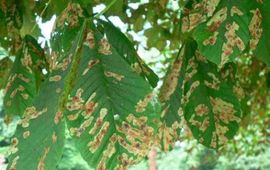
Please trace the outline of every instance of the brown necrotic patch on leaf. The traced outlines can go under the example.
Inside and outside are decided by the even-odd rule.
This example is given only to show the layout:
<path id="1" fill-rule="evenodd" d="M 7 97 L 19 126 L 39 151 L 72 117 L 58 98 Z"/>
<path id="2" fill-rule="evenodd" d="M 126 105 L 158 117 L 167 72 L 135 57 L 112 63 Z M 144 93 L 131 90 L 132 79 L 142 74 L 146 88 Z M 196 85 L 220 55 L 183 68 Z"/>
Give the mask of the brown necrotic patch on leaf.
<path id="1" fill-rule="evenodd" d="M 146 95 L 144 99 L 139 101 L 135 107 L 136 108 L 136 112 L 144 112 L 145 110 L 145 109 L 149 103 L 152 99 L 153 97 L 153 93 L 152 92 L 150 93 L 147 95 Z"/>
<path id="2" fill-rule="evenodd" d="M 99 53 L 103 54 L 104 55 L 111 55 L 112 54 L 111 50 L 111 46 L 108 41 L 107 38 L 104 37 L 100 40 L 99 45 L 99 50 L 98 48 Z"/>
<path id="3" fill-rule="evenodd" d="M 151 137 L 152 137 L 154 133 L 154 129 L 151 127 L 145 125 L 144 127 L 133 126 L 129 124 L 125 121 L 123 121 L 121 126 L 118 126 L 117 124 L 116 128 L 119 132 L 125 135 L 125 137 L 119 136 L 118 137 L 118 141 L 121 146 L 130 152 L 138 156 L 141 156 L 146 155 L 149 150 L 149 147 L 152 143 Z"/>
<path id="4" fill-rule="evenodd" d="M 220 82 L 219 78 L 216 77 L 216 75 L 210 72 L 206 74 L 212 79 L 212 82 L 210 82 L 206 80 L 204 80 L 204 84 L 208 87 L 216 90 L 219 90 L 221 81 Z"/>
<path id="5" fill-rule="evenodd" d="M 164 124 L 161 125 L 158 131 L 157 137 L 158 145 L 163 145 L 159 147 L 162 147 L 165 152 L 169 151 L 172 148 L 170 147 L 175 145 L 175 141 L 178 140 L 179 134 L 178 129 L 183 126 L 182 125 L 183 122 L 181 120 L 180 124 L 178 121 L 174 121 L 176 122 L 172 123 L 171 127 L 168 127 Z"/>
<path id="6" fill-rule="evenodd" d="M 205 40 L 203 41 L 203 45 L 207 46 L 208 45 L 215 45 L 217 38 L 217 37 L 219 33 L 220 32 L 215 31 L 217 32 L 214 32 L 214 34 Z"/>
<path id="7" fill-rule="evenodd" d="M 62 27 L 62 28 L 67 24 L 68 26 L 73 27 L 78 26 L 79 22 L 79 17 L 82 17 L 83 15 L 83 11 L 80 6 L 79 4 L 73 3 L 69 3 L 67 7 L 65 9 L 61 14 L 59 18 L 56 23 L 57 27 Z"/>
<path id="8" fill-rule="evenodd" d="M 39 161 L 37 169 L 40 170 L 44 170 L 44 162 L 50 150 L 50 148 L 46 148 L 45 147 L 44 152 Z"/>
<path id="9" fill-rule="evenodd" d="M 231 123 L 229 122 L 234 121 L 238 123 L 242 120 L 239 117 L 235 116 L 236 109 L 235 111 L 234 106 L 234 105 L 219 98 L 210 97 L 210 100 L 213 107 L 213 113 L 218 117 L 216 118 L 226 124 Z"/>
<path id="10" fill-rule="evenodd" d="M 25 77 L 23 74 L 18 74 L 18 78 L 24 82 L 27 83 L 31 82 L 30 81 L 30 79 Z"/>
<path id="11" fill-rule="evenodd" d="M 56 76 L 51 76 L 49 79 L 49 81 L 54 82 L 60 81 L 62 77 L 59 75 L 54 75 Z"/>
<path id="12" fill-rule="evenodd" d="M 213 17 L 211 17 L 211 19 L 207 22 L 206 26 L 207 25 L 209 30 L 212 32 L 216 32 L 217 30 L 224 21 L 226 20 L 227 16 L 227 7 L 225 7 L 219 10 L 219 11 L 215 13 Z"/>
<path id="13" fill-rule="evenodd" d="M 91 49 L 93 49 L 95 46 L 95 39 L 94 34 L 92 30 L 88 30 L 88 31 L 85 42 L 83 43 L 86 45 Z"/>
<path id="14" fill-rule="evenodd" d="M 230 13 L 232 17 L 235 15 L 241 16 L 244 15 L 242 11 L 240 9 L 235 6 L 234 5 L 231 9 Z"/>
<path id="15" fill-rule="evenodd" d="M 24 116 L 19 123 L 20 124 L 21 124 L 23 128 L 25 128 L 29 126 L 29 122 L 31 119 L 35 119 L 44 113 L 47 112 L 48 109 L 47 108 L 43 108 L 41 111 L 37 111 L 35 107 L 33 106 L 31 107 L 27 107 L 24 112 Z"/>
<path id="16" fill-rule="evenodd" d="M 57 141 L 57 137 L 55 132 L 53 132 L 52 137 L 52 142 L 54 145 Z"/>
<path id="17" fill-rule="evenodd" d="M 31 70 L 32 63 L 33 65 L 32 59 L 28 52 L 28 49 L 26 48 L 24 53 L 24 57 L 22 59 L 21 57 L 21 62 L 23 66 L 25 66 L 30 73 L 32 73 L 32 68 Z"/>
<path id="18" fill-rule="evenodd" d="M 90 152 L 94 153 L 100 146 L 102 141 L 104 137 L 107 133 L 109 129 L 110 125 L 110 124 L 107 120 L 106 123 L 105 121 L 97 134 L 94 138 L 94 140 L 89 142 L 88 145 Z"/>
<path id="19" fill-rule="evenodd" d="M 184 95 L 182 99 L 183 99 L 182 103 L 184 104 L 190 101 L 189 100 L 189 99 L 193 92 L 199 87 L 200 83 L 200 81 L 194 81 L 191 85 L 188 91 L 187 91 L 186 95 Z"/>
<path id="20" fill-rule="evenodd" d="M 191 118 L 188 120 L 192 125 L 197 127 L 200 131 L 205 132 L 209 126 L 209 117 L 205 117 L 203 121 L 201 121 L 197 120 L 195 115 L 193 114 Z"/>
<path id="21" fill-rule="evenodd" d="M 23 134 L 23 138 L 25 139 L 29 137 L 30 135 L 30 131 L 25 131 Z"/>
<path id="22" fill-rule="evenodd" d="M 57 111 L 54 118 L 54 123 L 57 124 L 62 120 L 63 115 L 62 111 Z"/>
<path id="23" fill-rule="evenodd" d="M 141 74 L 143 70 L 142 69 L 140 65 L 138 65 L 140 64 L 136 62 L 131 65 L 132 70 L 139 74 Z"/>
<path id="24" fill-rule="evenodd" d="M 19 161 L 19 156 L 16 156 L 13 160 L 11 166 L 10 165 L 10 170 L 16 170 L 16 166 L 18 159 Z"/>
<path id="25" fill-rule="evenodd" d="M 107 108 L 103 108 L 100 110 L 100 114 L 99 116 L 96 120 L 96 121 L 95 125 L 91 128 L 93 129 L 90 129 L 89 133 L 90 135 L 94 135 L 98 129 L 102 126 L 103 122 L 103 120 L 108 113 L 108 109 Z"/>
<path id="26" fill-rule="evenodd" d="M 113 72 L 107 71 L 104 72 L 105 76 L 114 78 L 118 81 L 122 81 L 120 80 L 124 79 L 124 76 Z"/>
<path id="27" fill-rule="evenodd" d="M 261 27 L 262 20 L 262 16 L 260 10 L 258 8 L 255 10 L 251 10 L 251 12 L 253 15 L 253 16 L 250 22 L 249 26 L 249 30 L 251 37 L 250 44 L 250 48 L 251 50 L 255 50 L 261 37 L 263 31 Z"/>
<path id="28" fill-rule="evenodd" d="M 160 93 L 160 97 L 159 97 L 161 102 L 167 101 L 169 100 L 171 95 L 175 92 L 177 86 L 180 73 L 180 71 L 182 67 L 183 63 L 183 59 L 185 51 L 186 50 L 182 49 L 179 56 L 172 66 L 171 69 L 170 73 L 167 75 Z"/>
<path id="29" fill-rule="evenodd" d="M 99 63 L 101 61 L 98 59 L 93 59 L 89 61 L 87 67 L 83 72 L 82 75 L 86 75 L 89 70 L 95 65 Z"/>
<path id="30" fill-rule="evenodd" d="M 116 140 L 117 138 L 115 134 L 114 134 L 110 137 L 109 142 L 109 144 L 108 144 L 106 149 L 105 150 L 102 154 L 102 157 L 97 167 L 97 169 L 104 170 L 106 169 L 106 163 L 110 158 L 116 151 L 115 144 L 117 140 Z"/>
<path id="31" fill-rule="evenodd" d="M 204 116 L 209 113 L 209 109 L 208 106 L 207 106 L 204 104 L 200 104 L 195 107 L 195 112 L 197 116 Z"/>
<path id="32" fill-rule="evenodd" d="M 235 22 L 231 23 L 233 24 L 226 24 L 226 28 L 225 37 L 227 41 L 224 43 L 222 47 L 221 62 L 219 66 L 219 68 L 221 68 L 229 61 L 229 57 L 231 56 L 233 52 L 233 48 L 237 47 L 240 51 L 243 51 L 245 49 L 245 45 L 241 38 L 236 34 L 236 30 L 237 32 L 239 28 L 239 25 Z"/>
<path id="33" fill-rule="evenodd" d="M 15 137 L 11 139 L 11 143 L 10 152 L 11 154 L 15 154 L 18 150 L 17 146 L 19 143 L 19 142 L 18 138 Z"/>

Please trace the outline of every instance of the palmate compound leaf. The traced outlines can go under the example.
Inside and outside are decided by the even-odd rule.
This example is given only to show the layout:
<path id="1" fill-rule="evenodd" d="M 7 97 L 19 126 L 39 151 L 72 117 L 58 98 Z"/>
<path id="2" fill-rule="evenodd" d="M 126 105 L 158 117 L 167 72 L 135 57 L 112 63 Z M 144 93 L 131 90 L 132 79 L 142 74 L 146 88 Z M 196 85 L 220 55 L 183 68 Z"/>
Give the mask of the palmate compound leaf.
<path id="1" fill-rule="evenodd" d="M 105 36 L 100 31 L 93 23 L 86 27 L 88 32 L 80 54 L 81 55 L 80 66 L 74 83 L 74 87 L 68 98 L 65 114 L 68 128 L 81 154 L 90 166 L 100 170 L 121 169 L 127 169 L 128 165 L 136 163 L 147 154 L 150 148 L 153 143 L 159 120 L 158 108 L 155 104 L 153 98 L 154 95 L 151 87 L 145 79 L 136 72 L 125 58 L 124 53 L 118 51 L 120 46 L 125 46 L 126 41 L 119 40 L 117 47 L 110 43 L 107 39 L 109 33 L 105 31 Z M 100 22 L 105 28 L 108 23 Z M 130 51 L 134 50 L 131 46 Z"/>
<path id="2" fill-rule="evenodd" d="M 189 127 L 195 138 L 199 140 L 200 143 L 212 148 L 218 148 L 234 136 L 238 128 L 239 121 L 241 120 L 241 114 L 240 105 L 237 97 L 236 96 L 238 88 L 231 82 L 233 78 L 232 67 L 226 66 L 223 71 L 219 71 L 216 65 L 205 58 L 198 52 L 196 42 L 187 42 L 182 48 L 179 55 L 165 79 L 164 84 L 161 90 L 160 98 L 163 105 L 163 110 L 161 115 L 161 119 L 163 124 L 160 129 L 159 138 L 163 150 L 169 150 L 179 138 L 180 129 L 184 123 Z"/>
<path id="3" fill-rule="evenodd" d="M 32 104 L 33 98 L 38 94 L 40 84 L 44 76 L 42 73 L 42 68 L 45 68 L 46 63 L 45 58 L 44 52 L 34 38 L 27 35 L 24 39 L 23 47 L 18 51 L 15 61 L 9 75 L 6 86 L 4 92 L 5 95 L 4 100 L 5 113 L 7 116 L 18 115 L 22 115 L 25 109 Z"/>
<path id="4" fill-rule="evenodd" d="M 53 33 L 52 54 L 50 57 L 50 68 L 47 79 L 41 84 L 40 92 L 33 100 L 33 105 L 25 109 L 23 117 L 16 129 L 15 137 L 12 140 L 11 154 L 9 157 L 9 162 L 8 169 L 13 170 L 30 170 L 35 169 L 42 170 L 46 169 L 51 170 L 55 169 L 56 166 L 62 155 L 65 136 L 64 134 L 65 130 L 65 125 L 62 114 L 65 108 L 65 104 L 69 91 L 70 93 L 71 88 L 70 84 L 72 84 L 78 63 L 80 59 L 80 48 L 82 40 L 84 36 L 85 28 L 86 23 L 79 17 L 80 9 L 78 5 L 70 5 L 69 7 L 73 9 L 73 13 L 76 13 L 76 19 L 72 18 L 72 20 L 67 16 L 66 18 L 62 18 L 66 24 L 61 26 L 61 27 Z M 69 45 L 63 47 L 59 45 L 63 40 L 69 41 Z M 68 33 L 69 37 L 65 37 Z"/>

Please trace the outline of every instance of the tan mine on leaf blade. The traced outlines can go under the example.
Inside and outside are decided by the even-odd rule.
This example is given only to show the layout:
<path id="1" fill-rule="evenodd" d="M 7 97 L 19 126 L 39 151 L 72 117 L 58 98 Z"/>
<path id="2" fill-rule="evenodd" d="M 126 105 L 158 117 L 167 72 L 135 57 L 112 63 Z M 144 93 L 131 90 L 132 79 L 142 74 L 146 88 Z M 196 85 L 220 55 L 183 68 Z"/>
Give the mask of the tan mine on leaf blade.
<path id="1" fill-rule="evenodd" d="M 89 142 L 87 146 L 89 147 L 90 152 L 94 153 L 99 148 L 104 137 L 107 133 L 109 129 L 110 125 L 110 123 L 106 121 L 106 123 L 105 121 L 99 131 L 94 138 L 94 140 Z"/>
<path id="2" fill-rule="evenodd" d="M 25 131 L 23 134 L 23 138 L 25 139 L 29 137 L 30 135 L 30 131 Z"/>
<path id="3" fill-rule="evenodd" d="M 111 55 L 112 54 L 111 50 L 111 46 L 106 38 L 105 37 L 101 39 L 99 43 L 99 51 L 98 49 L 99 53 L 100 53 L 104 55 Z"/>
<path id="4" fill-rule="evenodd" d="M 114 78 L 119 81 L 121 81 L 124 77 L 124 76 L 119 74 L 107 71 L 104 72 L 105 76 Z"/>
<path id="5" fill-rule="evenodd" d="M 57 140 L 57 137 L 55 132 L 53 132 L 52 139 L 52 143 L 55 144 Z"/>
<path id="6" fill-rule="evenodd" d="M 90 60 L 88 63 L 88 65 L 82 74 L 82 75 L 86 75 L 87 73 L 92 67 L 100 62 L 100 60 L 96 59 L 92 59 L 94 60 Z"/>
<path id="7" fill-rule="evenodd" d="M 183 59 L 185 51 L 185 49 L 183 46 L 178 57 L 172 66 L 169 74 L 167 75 L 160 93 L 160 101 L 162 102 L 167 101 L 169 100 L 171 95 L 175 92 L 177 86 L 180 73 L 180 71 L 182 67 L 183 63 Z"/>
<path id="8" fill-rule="evenodd" d="M 19 142 L 19 140 L 15 137 L 16 138 L 12 138 L 11 141 L 11 145 L 10 150 L 11 154 L 15 154 L 18 150 L 17 146 Z"/>
<path id="9" fill-rule="evenodd" d="M 189 11 L 187 16 L 183 17 L 182 22 L 182 31 L 184 32 L 188 32 L 192 30 L 198 26 L 200 24 L 206 21 L 208 17 L 211 17 L 216 9 L 220 1 L 221 0 L 204 0 L 195 5 L 194 8 L 197 11 L 194 13 L 189 14 Z"/>
<path id="10" fill-rule="evenodd" d="M 80 6 L 79 4 L 71 3 L 69 3 L 67 7 L 62 13 L 57 21 L 56 25 L 58 26 L 56 27 L 60 27 L 63 28 L 66 22 L 69 25 L 67 26 L 73 27 L 77 26 L 79 21 L 79 17 L 80 17 L 84 16 L 82 15 L 83 11 Z"/>
<path id="11" fill-rule="evenodd" d="M 226 19 L 227 17 L 227 7 L 225 7 L 219 10 L 219 11 L 215 13 L 213 17 L 207 22 L 207 25 L 209 29 L 211 32 L 215 32 Z"/>
<path id="12" fill-rule="evenodd" d="M 262 16 L 259 9 L 255 9 L 257 10 L 253 10 L 250 12 L 254 15 L 253 16 L 249 25 L 249 31 L 251 35 L 250 46 L 251 50 L 255 50 L 260 39 L 262 34 L 262 30 L 263 31 L 261 27 L 262 17 Z"/>
<path id="13" fill-rule="evenodd" d="M 144 112 L 145 110 L 145 109 L 149 103 L 152 99 L 153 97 L 153 93 L 152 92 L 150 93 L 147 95 L 146 95 L 144 99 L 139 101 L 135 107 L 136 108 L 136 112 Z"/>
<path id="14" fill-rule="evenodd" d="M 95 38 L 92 30 L 89 30 L 87 34 L 86 40 L 84 41 L 87 41 L 83 44 L 85 44 L 91 49 L 93 49 L 95 46 Z"/>
<path id="15" fill-rule="evenodd" d="M 51 77 L 50 76 L 49 81 L 53 82 L 54 80 L 56 82 L 61 80 L 62 77 L 60 75 L 56 75 Z"/>
<path id="16" fill-rule="evenodd" d="M 234 5 L 231 9 L 231 16 L 233 17 L 235 15 L 242 16 L 243 14 L 243 12 L 235 6 Z"/>
<path id="17" fill-rule="evenodd" d="M 214 34 L 205 40 L 203 41 L 203 45 L 207 46 L 208 45 L 215 45 L 217 38 L 217 37 L 219 33 L 220 32 L 215 31 Z"/>
<path id="18" fill-rule="evenodd" d="M 10 165 L 10 170 L 16 170 L 16 166 L 18 159 L 19 161 L 19 156 L 16 156 L 13 160 L 11 166 Z"/>
<path id="19" fill-rule="evenodd" d="M 208 112 L 209 114 L 209 110 L 208 106 L 207 106 L 204 104 L 200 104 L 196 106 L 195 111 L 196 115 L 199 116 L 203 116 L 207 115 Z"/>
<path id="20" fill-rule="evenodd" d="M 204 84 L 208 87 L 216 90 L 219 90 L 221 81 L 214 75 L 216 74 L 214 74 L 210 72 L 206 74 L 211 78 L 212 78 L 212 82 L 210 82 L 206 80 L 204 80 Z"/>
<path id="21" fill-rule="evenodd" d="M 228 127 L 227 126 L 230 122 L 234 121 L 238 123 L 242 120 L 238 117 L 234 115 L 236 111 L 231 103 L 229 103 L 219 98 L 210 97 L 210 100 L 213 107 L 213 110 L 215 122 L 215 132 L 213 132 L 212 140 L 210 146 L 215 148 L 220 146 L 221 145 L 225 144 L 228 140 L 226 136 L 225 135 L 227 131 L 229 131 Z M 221 122 L 224 124 L 223 126 L 221 123 Z"/>
<path id="22" fill-rule="evenodd" d="M 29 72 L 32 73 L 32 69 L 29 67 L 31 67 L 33 63 L 32 62 L 31 56 L 28 54 L 27 50 L 27 48 L 23 58 L 21 60 L 22 65 L 26 67 Z"/>
<path id="23" fill-rule="evenodd" d="M 142 69 L 140 65 L 138 64 L 140 63 L 135 62 L 137 63 L 135 63 L 131 65 L 132 71 L 133 69 L 136 73 L 141 74 L 142 73 Z"/>
<path id="24" fill-rule="evenodd" d="M 166 125 L 164 124 L 159 128 L 159 132 L 157 136 L 157 137 L 160 142 L 157 143 L 161 143 L 162 147 L 164 151 L 168 151 L 170 150 L 170 146 L 174 146 L 175 138 L 175 137 L 179 136 L 177 132 L 177 130 L 180 126 L 181 125 L 177 122 L 176 122 L 171 126 L 173 127 L 166 127 Z"/>
<path id="25" fill-rule="evenodd" d="M 226 24 L 226 28 L 225 37 L 227 41 L 223 44 L 222 49 L 221 62 L 219 66 L 219 68 L 222 68 L 229 60 L 229 58 L 233 52 L 233 48 L 238 47 L 239 50 L 242 51 L 245 49 L 245 45 L 241 38 L 235 32 L 239 30 L 239 25 L 235 22 L 231 23 L 233 24 Z"/>
<path id="26" fill-rule="evenodd" d="M 50 148 L 45 148 L 44 153 L 40 159 L 38 165 L 38 170 L 44 170 L 44 161 L 46 158 L 49 152 Z"/>
<path id="27" fill-rule="evenodd" d="M 62 111 L 57 111 L 59 112 L 56 112 L 54 119 L 54 123 L 57 124 L 60 122 L 63 116 L 63 115 Z"/>
<path id="28" fill-rule="evenodd" d="M 35 107 L 33 105 L 32 107 L 28 107 L 25 109 L 24 116 L 19 123 L 20 124 L 21 124 L 23 128 L 25 128 L 29 126 L 29 122 L 31 119 L 35 119 L 44 113 L 47 112 L 47 108 L 43 108 L 41 111 L 37 111 Z"/>

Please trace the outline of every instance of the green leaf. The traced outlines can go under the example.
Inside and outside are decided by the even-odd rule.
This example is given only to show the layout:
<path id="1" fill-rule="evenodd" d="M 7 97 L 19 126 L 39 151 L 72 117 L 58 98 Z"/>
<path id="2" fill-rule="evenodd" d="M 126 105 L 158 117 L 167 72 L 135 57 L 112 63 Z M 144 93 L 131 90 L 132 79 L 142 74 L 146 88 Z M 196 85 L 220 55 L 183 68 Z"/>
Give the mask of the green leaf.
<path id="1" fill-rule="evenodd" d="M 234 74 L 231 65 L 224 67 L 224 70 L 218 70 L 217 66 L 204 58 L 199 52 L 196 52 L 194 56 L 188 60 L 189 65 L 186 70 L 183 101 L 184 105 L 183 110 L 185 119 L 195 138 L 201 143 L 212 148 L 218 148 L 223 145 L 236 134 L 241 118 L 241 107 L 238 98 L 236 97 L 237 89 L 232 82 Z"/>
<path id="2" fill-rule="evenodd" d="M 270 2 L 268 1 L 263 1 L 263 3 L 257 2 L 253 2 L 251 8 L 250 13 L 252 14 L 252 18 L 250 23 L 249 25 L 251 37 L 250 47 L 253 52 L 254 56 L 255 56 L 264 62 L 269 66 L 270 66 L 270 41 L 268 37 L 270 36 L 270 12 L 268 7 L 270 6 Z"/>
<path id="3" fill-rule="evenodd" d="M 42 80 L 43 76 L 41 68 L 44 68 L 45 64 L 45 59 L 44 52 L 38 44 L 35 39 L 30 36 L 26 36 L 24 40 L 24 44 L 22 48 L 17 55 L 9 76 L 4 93 L 5 94 L 4 101 L 5 111 L 6 115 L 22 115 L 25 109 L 32 104 L 33 99 L 37 94 L 39 90 L 39 86 Z"/>
<path id="4" fill-rule="evenodd" d="M 123 33 L 111 23 L 105 22 L 101 20 L 99 20 L 102 25 L 103 25 L 105 34 L 108 39 L 109 43 L 114 47 L 121 57 L 127 61 L 134 71 L 138 73 L 144 77 L 148 80 L 152 87 L 156 87 L 159 80 L 158 76 L 149 68 L 139 56 L 135 50 L 133 45 Z"/>
<path id="5" fill-rule="evenodd" d="M 13 64 L 13 63 L 10 59 L 9 57 L 6 57 L 1 60 L 0 61 L 0 89 L 2 89 L 6 84 L 6 82 L 8 78 L 9 73 Z"/>
<path id="6" fill-rule="evenodd" d="M 128 165 L 136 163 L 145 156 L 146 156 L 154 140 L 154 136 L 157 129 L 157 123 L 159 119 L 158 112 L 158 107 L 154 106 L 153 94 L 153 90 L 145 79 L 132 70 L 130 64 L 126 59 L 123 53 L 119 52 L 119 47 L 117 48 L 107 40 L 108 34 L 104 35 L 98 30 L 94 24 L 92 24 L 86 27 L 88 32 L 80 53 L 81 58 L 73 89 L 69 96 L 66 106 L 67 109 L 65 113 L 68 127 L 70 132 L 73 137 L 77 147 L 81 153 L 83 157 L 91 167 L 98 169 L 125 169 Z M 123 52 L 129 49 L 125 46 Z M 105 22 L 102 23 L 106 29 Z M 119 43 L 123 39 L 118 39 Z M 129 50 L 132 51 L 135 49 L 131 48 Z M 117 35 L 109 35 L 113 37 Z"/>
<path id="7" fill-rule="evenodd" d="M 75 33 L 69 41 L 70 45 L 66 48 L 61 50 L 58 49 L 57 43 L 53 43 L 52 49 L 53 51 L 50 60 L 50 70 L 49 75 L 41 87 L 40 92 L 33 100 L 33 105 L 25 109 L 24 115 L 16 130 L 15 137 L 12 141 L 11 155 L 9 158 L 9 162 L 8 169 L 24 170 L 27 169 L 37 169 L 41 170 L 46 169 L 50 170 L 55 169 L 58 162 L 61 158 L 64 144 L 65 123 L 62 119 L 66 101 L 71 89 L 71 85 L 74 80 L 74 76 L 80 59 L 79 55 L 85 31 L 86 22 L 82 22 L 83 20 L 77 15 L 78 17 L 76 21 L 72 20 L 72 23 L 68 16 L 62 19 L 68 23 L 56 28 L 56 30 L 53 34 L 53 39 L 56 42 L 62 42 L 62 40 L 58 40 L 66 38 L 66 34 Z M 70 4 L 69 9 L 72 9 L 75 14 L 80 13 L 81 8 L 75 4 Z M 68 11 L 69 15 L 73 12 Z"/>
<path id="8" fill-rule="evenodd" d="M 193 36 L 196 41 L 197 41 L 200 52 L 208 59 L 216 64 L 221 68 L 228 62 L 232 61 L 245 50 L 249 42 L 250 38 L 248 26 L 250 17 L 249 19 L 248 11 L 245 7 L 245 3 L 250 3 L 246 1 L 240 1 L 238 0 L 229 2 L 225 0 L 221 0 L 217 8 L 210 19 L 203 23 L 199 25 L 194 29 Z M 211 4 L 208 4 L 207 8 L 211 8 Z"/>
<path id="9" fill-rule="evenodd" d="M 0 46 L 4 48 L 9 51 L 10 54 L 16 54 L 18 50 L 19 50 L 21 46 L 21 42 L 20 33 L 19 31 L 22 26 L 23 17 L 22 12 L 18 4 L 15 0 L 1 0 L 0 3 L 1 4 L 0 11 L 0 19 L 1 17 L 0 26 Z"/>
<path id="10" fill-rule="evenodd" d="M 194 48 L 186 48 L 186 45 L 183 45 L 180 50 L 178 55 L 173 64 L 168 71 L 165 77 L 163 84 L 161 88 L 159 97 L 162 104 L 162 108 L 161 117 L 162 125 L 159 129 L 158 139 L 160 142 L 160 149 L 167 151 L 173 148 L 176 142 L 179 138 L 180 129 L 182 128 L 183 124 L 183 114 L 182 103 L 181 99 L 183 95 L 183 88 L 185 76 L 185 72 L 188 62 L 187 64 L 188 59 L 192 57 L 194 53 Z"/>
<path id="11" fill-rule="evenodd" d="M 178 56 L 168 72 L 160 92 L 160 99 L 163 104 L 162 108 L 161 117 L 162 124 L 159 130 L 158 138 L 162 149 L 166 151 L 171 149 L 179 138 L 181 128 L 186 125 L 189 127 L 194 137 L 201 143 L 209 147 L 218 148 L 223 145 L 234 136 L 238 128 L 238 125 L 241 119 L 241 109 L 239 101 L 236 95 L 239 89 L 232 83 L 234 79 L 234 68 L 230 65 L 226 65 L 223 70 L 218 70 L 217 66 L 209 61 L 198 52 L 196 42 L 192 41 L 187 41 L 182 47 Z"/>

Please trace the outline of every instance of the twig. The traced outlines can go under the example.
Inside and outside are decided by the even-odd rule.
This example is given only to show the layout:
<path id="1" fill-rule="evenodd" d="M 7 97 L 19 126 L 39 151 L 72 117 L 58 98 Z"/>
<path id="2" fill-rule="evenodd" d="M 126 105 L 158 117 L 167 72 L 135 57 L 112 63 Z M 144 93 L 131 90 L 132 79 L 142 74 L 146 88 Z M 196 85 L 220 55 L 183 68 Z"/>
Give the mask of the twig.
<path id="1" fill-rule="evenodd" d="M 94 17 L 97 18 L 98 18 L 105 13 L 110 9 L 113 4 L 114 6 L 114 3 L 118 0 L 112 0 L 110 4 L 103 10 Z"/>
<path id="2" fill-rule="evenodd" d="M 51 0 L 48 1 L 48 2 L 42 11 L 40 15 L 41 19 L 44 14 L 46 10 L 51 2 Z M 37 21 L 31 30 L 31 32 L 32 34 L 37 25 Z"/>

